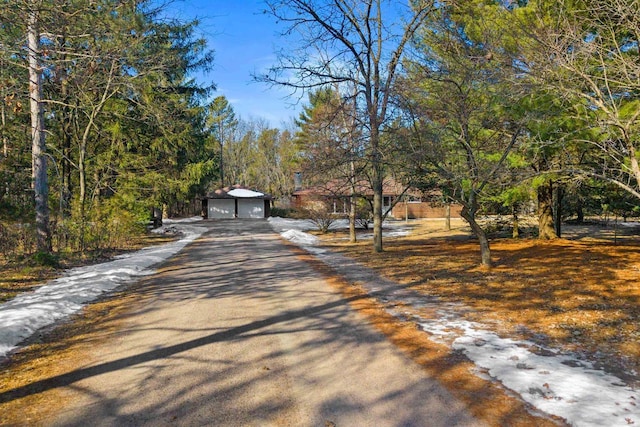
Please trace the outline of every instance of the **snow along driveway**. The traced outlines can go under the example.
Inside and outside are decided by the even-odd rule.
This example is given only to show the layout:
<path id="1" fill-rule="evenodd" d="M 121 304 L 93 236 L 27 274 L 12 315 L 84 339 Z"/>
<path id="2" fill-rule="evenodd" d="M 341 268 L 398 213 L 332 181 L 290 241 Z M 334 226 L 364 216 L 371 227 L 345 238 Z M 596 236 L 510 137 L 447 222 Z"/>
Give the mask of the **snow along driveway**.
<path id="1" fill-rule="evenodd" d="M 204 232 L 206 228 L 192 224 L 202 218 L 192 218 L 184 220 L 167 220 L 165 226 L 154 231 L 161 233 L 173 228 L 182 234 L 182 239 L 163 245 L 150 247 L 120 256 L 109 262 L 70 269 L 61 277 L 51 281 L 32 292 L 21 294 L 17 297 L 0 305 L 0 360 L 9 352 L 17 348 L 19 343 L 30 336 L 39 329 L 59 321 L 80 310 L 83 306 L 101 295 L 154 272 L 152 267 L 174 255 Z"/>
<path id="2" fill-rule="evenodd" d="M 626 385 L 623 380 L 596 369 L 585 361 L 551 348 L 543 348 L 533 342 L 513 340 L 501 337 L 490 330 L 489 326 L 465 320 L 463 314 L 465 307 L 440 301 L 417 294 L 389 280 L 380 277 L 374 272 L 350 259 L 317 246 L 318 239 L 304 231 L 309 229 L 305 223 L 275 218 L 269 220 L 276 231 L 307 250 L 349 280 L 359 283 L 384 303 L 390 313 L 403 319 L 416 323 L 434 339 L 462 352 L 482 370 L 540 410 L 566 419 L 570 425 L 584 427 L 606 427 L 640 425 L 640 392 Z"/>
<path id="3" fill-rule="evenodd" d="M 483 426 L 468 413 L 467 408 L 380 334 L 313 270 L 284 244 L 266 221 L 204 221 L 198 225 L 208 230 L 131 289 L 136 296 L 114 330 L 97 328 L 92 349 L 81 364 L 64 373 L 11 391 L 11 397 L 62 390 L 63 401 L 43 396 L 42 402 L 60 406 L 57 416 L 42 422 L 47 425 L 81 426 L 208 425 L 268 426 L 273 425 L 406 426 Z"/>

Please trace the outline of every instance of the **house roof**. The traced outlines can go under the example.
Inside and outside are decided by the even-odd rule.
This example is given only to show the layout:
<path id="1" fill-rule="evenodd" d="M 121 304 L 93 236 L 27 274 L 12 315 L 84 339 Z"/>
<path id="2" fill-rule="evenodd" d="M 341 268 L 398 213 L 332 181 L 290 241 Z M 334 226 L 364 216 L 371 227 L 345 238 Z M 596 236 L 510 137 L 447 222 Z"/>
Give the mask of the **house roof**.
<path id="1" fill-rule="evenodd" d="M 222 188 L 217 189 L 213 191 L 207 193 L 204 198 L 207 199 L 229 199 L 244 198 L 263 199 L 270 200 L 272 199 L 271 195 L 256 191 L 237 184 L 230 187 L 229 186 Z"/>
<path id="2" fill-rule="evenodd" d="M 298 190 L 293 193 L 293 196 L 325 196 L 332 197 L 349 196 L 351 192 L 351 186 L 348 181 L 336 180 L 332 180 L 323 185 L 319 185 Z M 412 189 L 405 192 L 405 186 L 392 178 L 383 180 L 383 196 L 398 196 L 404 193 L 406 194 L 417 195 L 419 191 Z M 373 190 L 369 181 L 365 180 L 359 180 L 355 186 L 355 193 L 361 196 L 373 196 Z"/>

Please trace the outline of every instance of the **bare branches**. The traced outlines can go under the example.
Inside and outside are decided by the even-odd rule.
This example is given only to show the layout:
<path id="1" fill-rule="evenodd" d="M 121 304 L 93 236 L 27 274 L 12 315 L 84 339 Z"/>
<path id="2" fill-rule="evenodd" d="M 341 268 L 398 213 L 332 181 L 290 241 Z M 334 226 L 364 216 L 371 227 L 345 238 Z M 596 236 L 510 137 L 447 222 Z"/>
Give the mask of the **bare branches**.
<path id="1" fill-rule="evenodd" d="M 306 91 L 316 88 L 346 83 L 356 89 L 353 95 L 354 111 L 362 112 L 358 119 L 368 143 L 367 147 L 370 161 L 371 182 L 374 190 L 374 247 L 376 251 L 382 251 L 382 184 L 385 166 L 381 149 L 381 134 L 383 125 L 388 119 L 388 107 L 391 89 L 407 44 L 435 6 L 435 1 L 425 0 L 411 3 L 413 8 L 400 12 L 392 7 L 394 3 L 381 0 L 273 0 L 268 1 L 269 13 L 289 26 L 285 33 L 298 48 L 280 52 L 277 64 L 266 74 L 255 78 L 260 81 Z M 406 16 L 411 16 L 409 24 L 401 27 L 398 23 Z"/>

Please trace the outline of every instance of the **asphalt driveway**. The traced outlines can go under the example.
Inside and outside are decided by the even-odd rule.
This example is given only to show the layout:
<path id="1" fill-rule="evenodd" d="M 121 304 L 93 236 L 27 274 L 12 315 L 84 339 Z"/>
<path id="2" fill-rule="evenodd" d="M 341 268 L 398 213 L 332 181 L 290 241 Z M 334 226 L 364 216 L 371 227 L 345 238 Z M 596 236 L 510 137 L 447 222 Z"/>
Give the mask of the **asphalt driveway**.
<path id="1" fill-rule="evenodd" d="M 159 268 L 158 272 L 142 282 L 143 296 L 117 332 L 95 346 L 87 363 L 61 381 L 70 402 L 49 425 L 106 426 L 180 425 L 267 426 L 472 426 L 483 424 L 473 419 L 464 406 L 384 338 L 313 270 L 284 244 L 265 221 L 204 221 L 209 231 Z"/>

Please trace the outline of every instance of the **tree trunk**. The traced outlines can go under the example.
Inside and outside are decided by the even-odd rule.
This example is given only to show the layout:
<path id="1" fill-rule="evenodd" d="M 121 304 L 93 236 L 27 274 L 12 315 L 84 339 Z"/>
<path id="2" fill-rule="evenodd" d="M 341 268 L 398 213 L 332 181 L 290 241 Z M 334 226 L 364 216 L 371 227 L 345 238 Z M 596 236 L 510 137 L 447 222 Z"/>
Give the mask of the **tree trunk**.
<path id="1" fill-rule="evenodd" d="M 8 157 L 9 148 L 8 147 L 8 139 L 6 129 L 6 110 L 5 103 L 1 102 L 0 108 L 1 114 L 1 129 L 3 149 L 3 157 L 5 161 Z M 7 179 L 4 183 L 3 194 L 0 195 L 0 200 L 5 197 L 9 198 L 10 194 L 9 180 Z"/>
<path id="2" fill-rule="evenodd" d="M 557 237 L 560 238 L 562 234 L 561 224 L 562 220 L 562 200 L 564 195 L 562 187 L 557 184 L 554 188 L 553 195 L 554 211 L 553 209 L 554 217 L 554 226 L 555 232 Z"/>
<path id="3" fill-rule="evenodd" d="M 350 195 L 349 202 L 350 200 L 349 221 L 349 227 L 350 243 L 356 243 L 357 239 L 356 230 L 356 218 L 357 214 L 356 197 L 356 186 L 355 165 L 352 159 L 350 163 Z"/>
<path id="4" fill-rule="evenodd" d="M 637 153 L 636 147 L 632 139 L 628 137 L 628 133 L 625 131 L 625 141 L 629 154 L 629 158 L 632 172 L 638 186 L 640 186 L 640 166 Z"/>
<path id="5" fill-rule="evenodd" d="M 6 118 L 5 103 L 3 102 L 0 106 L 0 118 L 1 120 L 0 125 L 2 130 L 1 131 L 3 150 L 3 157 L 6 158 L 8 157 L 8 139 L 6 133 Z"/>
<path id="6" fill-rule="evenodd" d="M 220 141 L 220 165 L 219 169 L 220 177 L 220 188 L 224 188 L 225 186 L 224 173 L 224 166 L 223 162 L 224 152 L 224 147 L 222 139 Z M 222 132 L 222 130 L 219 131 Z"/>
<path id="7" fill-rule="evenodd" d="M 383 218 L 383 179 L 384 181 L 382 162 L 379 144 L 380 137 L 378 133 L 379 127 L 375 119 L 370 116 L 371 124 L 371 130 L 370 141 L 372 152 L 372 174 L 371 181 L 373 192 L 373 245 L 374 252 L 379 253 L 383 252 L 382 226 Z"/>
<path id="8" fill-rule="evenodd" d="M 44 114 L 42 100 L 42 73 L 38 59 L 39 49 L 39 35 L 37 27 L 38 19 L 38 12 L 35 8 L 35 2 L 31 2 L 28 18 L 28 60 L 29 82 L 32 147 L 32 184 L 34 192 L 37 241 L 37 250 L 44 252 L 51 252 L 51 244 L 49 224 L 48 191 L 47 164 L 44 125 Z"/>
<path id="9" fill-rule="evenodd" d="M 576 209 L 577 221 L 578 223 L 582 224 L 584 221 L 584 215 L 583 204 L 581 199 L 579 199 L 577 203 Z"/>
<path id="10" fill-rule="evenodd" d="M 60 191 L 62 192 L 61 199 L 62 197 L 62 212 L 60 213 L 62 217 L 69 217 L 71 210 L 72 188 L 71 178 L 72 172 L 72 165 L 70 160 L 72 155 L 71 148 L 71 117 L 65 117 L 63 127 L 62 149 L 63 155 L 62 162 L 62 187 Z"/>
<path id="11" fill-rule="evenodd" d="M 553 183 L 550 181 L 537 188 L 538 204 L 539 237 L 541 240 L 551 240 L 557 238 L 554 225 L 552 208 L 553 206 Z"/>
<path id="12" fill-rule="evenodd" d="M 491 254 L 489 242 L 486 232 L 482 228 L 475 220 L 475 208 L 468 209 L 465 205 L 462 210 L 461 214 L 463 218 L 467 221 L 471 228 L 473 233 L 478 239 L 480 247 L 481 263 L 482 267 L 491 268 Z"/>
<path id="13" fill-rule="evenodd" d="M 447 202 L 445 206 L 445 230 L 450 232 L 451 228 L 451 204 Z"/>
<path id="14" fill-rule="evenodd" d="M 374 172 L 372 177 L 373 197 L 373 248 L 374 252 L 379 253 L 383 251 L 382 230 L 382 221 L 383 217 L 382 213 L 383 191 L 382 186 L 383 179 L 377 165 L 373 165 Z"/>
<path id="15" fill-rule="evenodd" d="M 68 79 L 65 72 L 61 71 L 60 83 L 61 87 L 61 93 L 64 104 L 62 110 L 61 125 L 62 157 L 61 161 L 62 185 L 60 190 L 62 203 L 62 211 L 60 214 L 62 218 L 69 217 L 71 209 L 71 198 L 72 194 L 71 181 L 72 166 L 71 162 L 72 150 L 71 152 L 72 138 L 72 115 L 69 101 Z"/>
<path id="16" fill-rule="evenodd" d="M 517 213 L 517 207 L 513 205 L 512 210 L 512 215 L 513 221 L 512 230 L 512 238 L 516 239 L 519 238 L 519 221 Z"/>
<path id="17" fill-rule="evenodd" d="M 349 221 L 349 229 L 350 243 L 357 243 L 356 226 L 356 199 L 352 192 L 350 199 L 349 197 L 350 202 Z"/>
<path id="18" fill-rule="evenodd" d="M 87 225 L 85 208 L 86 198 L 86 175 L 85 162 L 86 146 L 83 141 L 79 147 L 78 159 L 79 185 L 79 209 L 80 231 L 80 247 L 82 253 L 85 249 L 85 237 Z"/>
<path id="19" fill-rule="evenodd" d="M 0 123 L 1 129 L 0 131 L 2 139 L 3 149 L 3 157 L 5 161 L 8 156 L 8 138 L 6 134 L 6 117 L 5 104 L 3 101 L 0 105 L 0 118 L 1 122 Z M 4 196 L 9 197 L 9 185 L 8 181 L 4 181 L 4 194 L 0 194 L 0 201 Z M 1 62 L 0 66 L 2 66 Z"/>

